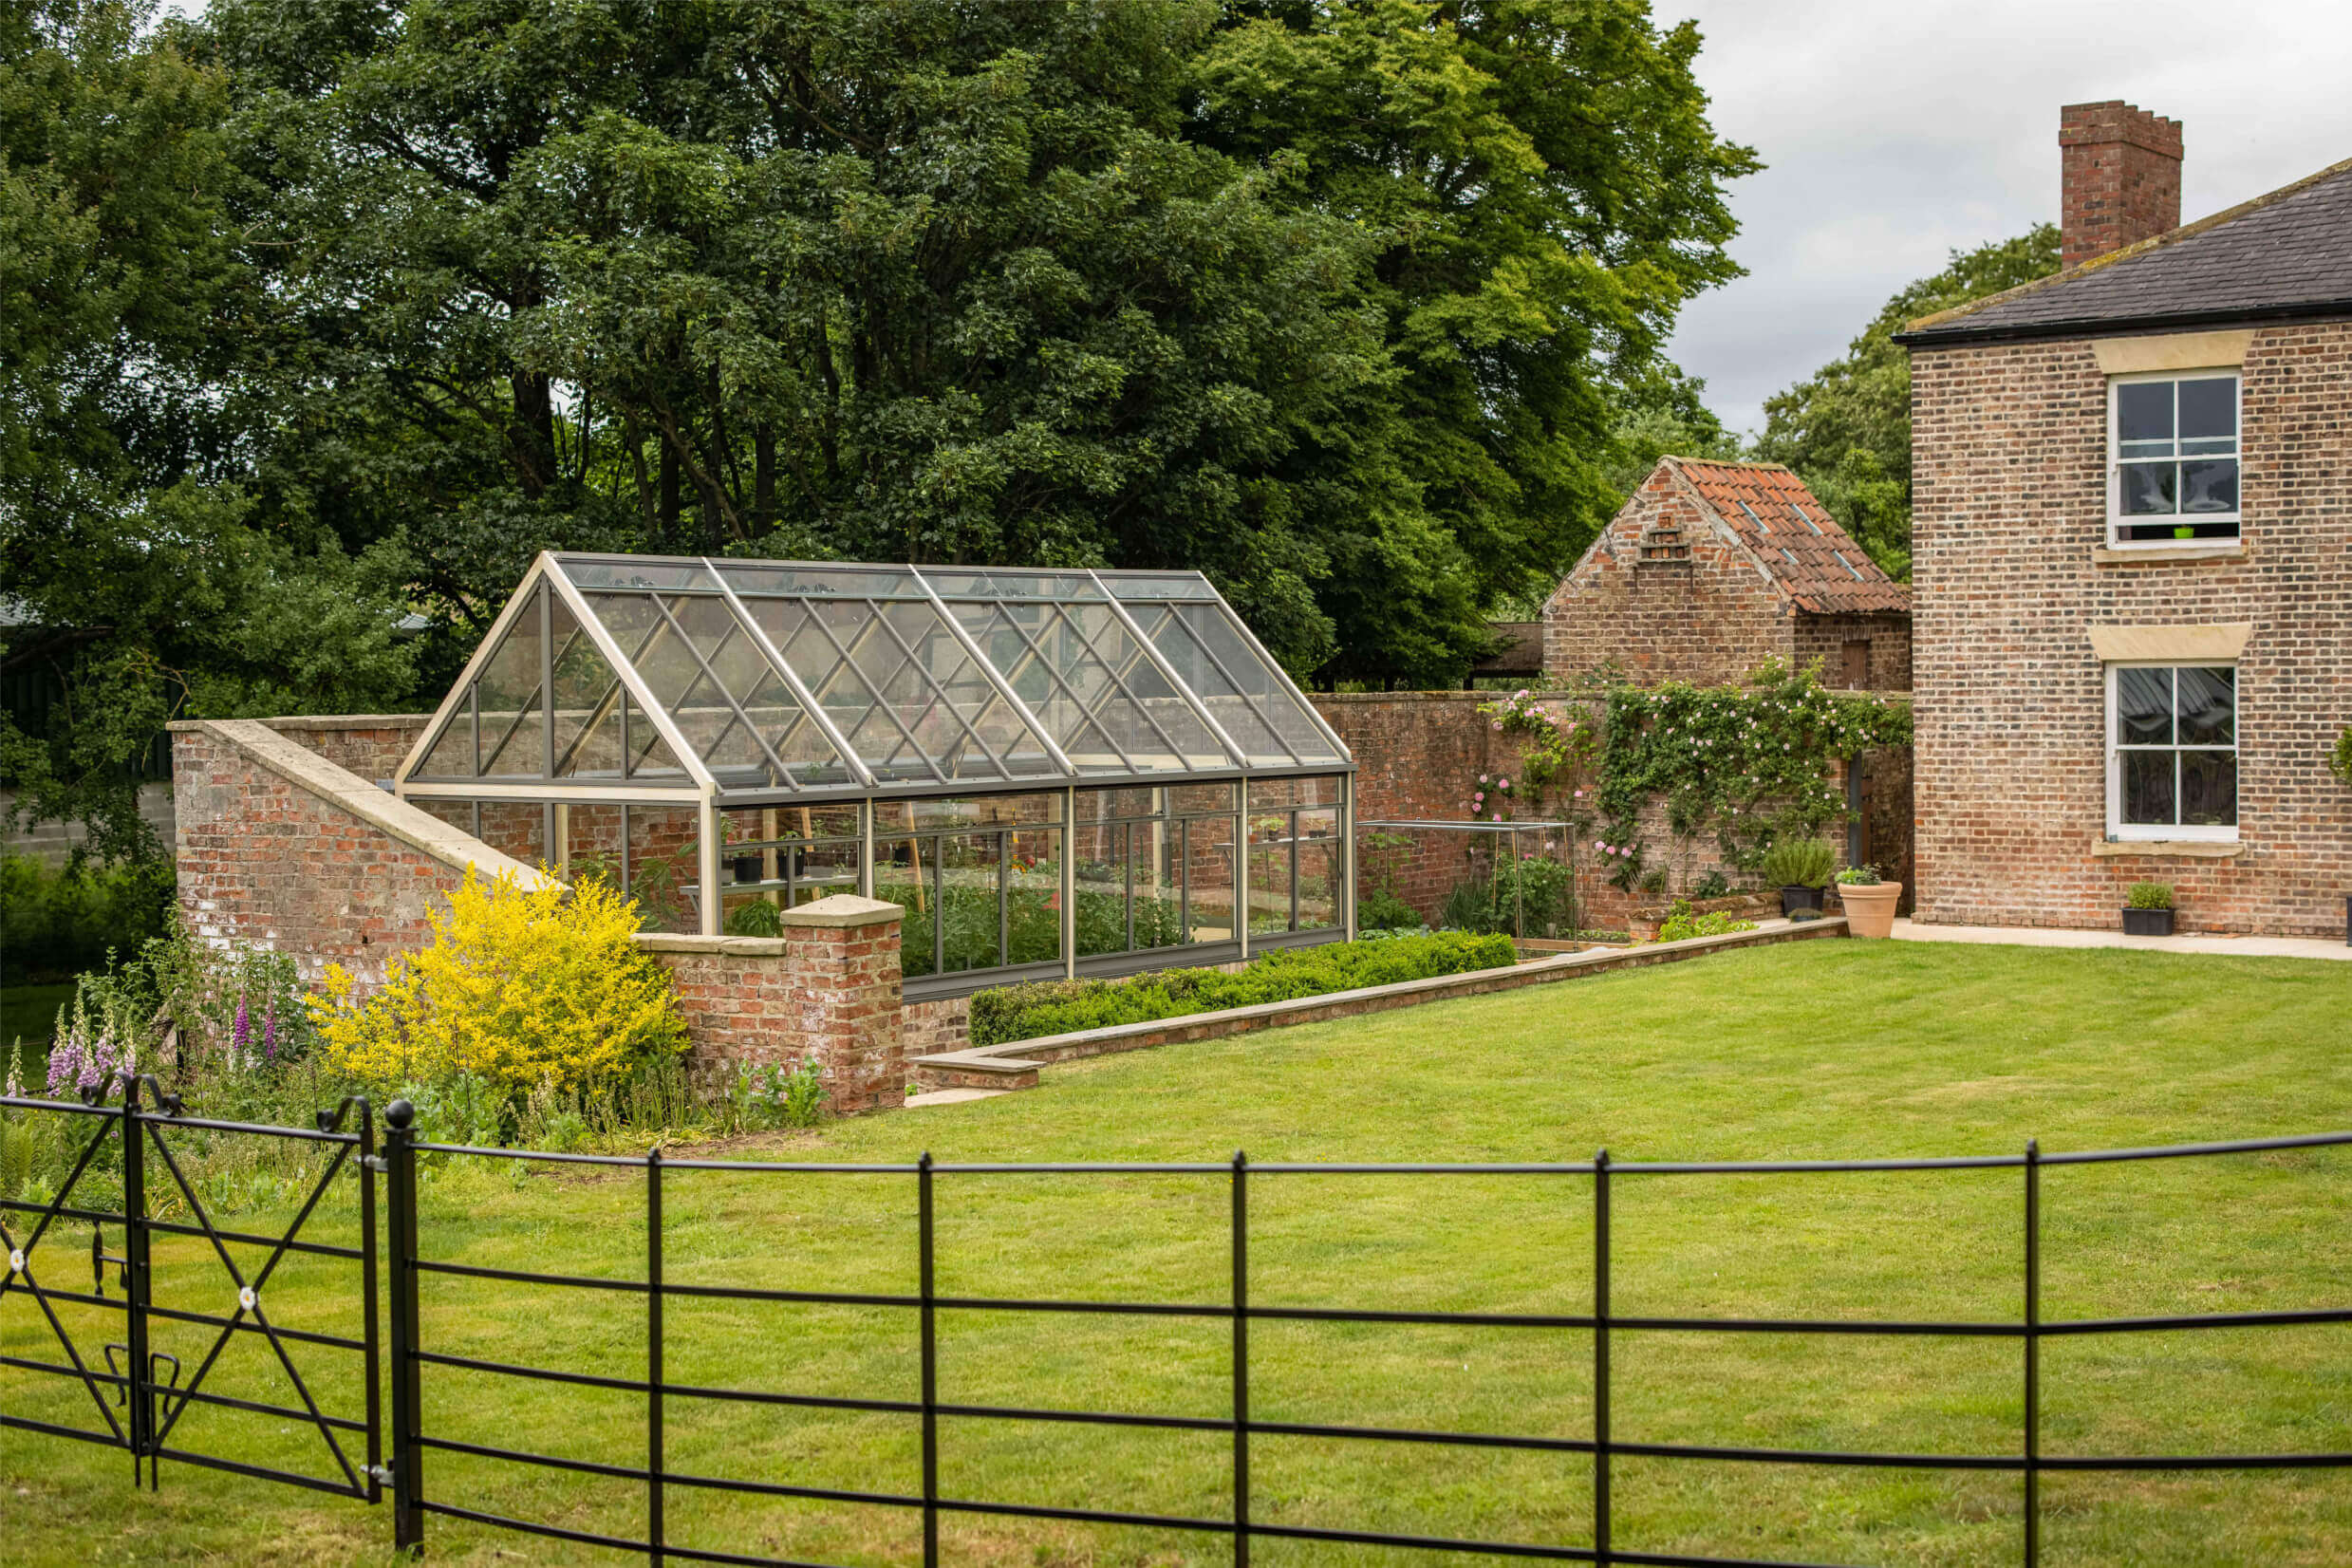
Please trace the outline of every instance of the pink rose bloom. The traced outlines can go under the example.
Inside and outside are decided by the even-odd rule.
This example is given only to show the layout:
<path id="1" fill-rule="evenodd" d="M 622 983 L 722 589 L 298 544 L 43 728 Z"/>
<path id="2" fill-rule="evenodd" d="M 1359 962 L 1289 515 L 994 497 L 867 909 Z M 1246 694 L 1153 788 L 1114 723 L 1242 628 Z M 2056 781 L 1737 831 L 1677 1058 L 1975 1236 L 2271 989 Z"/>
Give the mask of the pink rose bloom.
<path id="1" fill-rule="evenodd" d="M 1502 730 L 1503 726 L 1500 719 L 1493 722 L 1493 728 L 1498 731 Z"/>
<path id="2" fill-rule="evenodd" d="M 1499 786 L 1502 790 L 1508 791 L 1511 787 L 1511 781 L 1506 777 L 1501 780 Z"/>

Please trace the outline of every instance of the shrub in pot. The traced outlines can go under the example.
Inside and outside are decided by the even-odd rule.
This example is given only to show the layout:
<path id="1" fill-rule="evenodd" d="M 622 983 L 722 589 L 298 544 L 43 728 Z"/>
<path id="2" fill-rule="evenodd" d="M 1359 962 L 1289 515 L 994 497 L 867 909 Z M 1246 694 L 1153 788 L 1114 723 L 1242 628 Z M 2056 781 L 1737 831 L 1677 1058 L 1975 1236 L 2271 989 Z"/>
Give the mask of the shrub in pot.
<path id="1" fill-rule="evenodd" d="M 1803 908 L 1821 909 L 1821 889 L 1829 881 L 1835 859 L 1829 845 L 1818 838 L 1783 837 L 1765 853 L 1761 869 L 1767 883 L 1780 887 L 1783 916 Z"/>
<path id="2" fill-rule="evenodd" d="M 2125 934 L 2150 936 L 2171 936 L 2175 931 L 2174 888 L 2170 884 L 2140 882 L 2133 885 L 2128 891 L 2126 905 L 2122 912 Z"/>
<path id="3" fill-rule="evenodd" d="M 1853 867 L 1838 873 L 1839 895 L 1847 919 L 1849 934 L 1861 938 L 1882 939 L 1890 936 L 1902 884 L 1883 880 L 1875 866 Z"/>

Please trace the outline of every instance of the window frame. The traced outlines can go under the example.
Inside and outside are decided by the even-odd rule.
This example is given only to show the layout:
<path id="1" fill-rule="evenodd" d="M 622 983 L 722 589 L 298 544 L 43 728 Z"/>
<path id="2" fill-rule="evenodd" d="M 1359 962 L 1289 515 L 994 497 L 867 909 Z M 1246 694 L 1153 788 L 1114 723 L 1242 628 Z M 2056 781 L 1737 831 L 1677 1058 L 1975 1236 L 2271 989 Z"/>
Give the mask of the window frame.
<path id="1" fill-rule="evenodd" d="M 2106 378 L 2104 470 L 2107 520 L 2105 532 L 2107 548 L 2126 551 L 2237 545 L 2243 539 L 2246 441 L 2244 416 L 2244 376 L 2242 364 L 2111 374 Z M 2164 526 L 2158 519 L 2167 514 L 2126 515 L 2122 513 L 2120 473 L 2125 460 L 2119 451 L 2119 388 L 2125 385 L 2218 379 L 2227 375 L 2233 386 L 2234 451 L 2231 456 L 2239 467 L 2239 507 L 2231 513 L 2171 513 L 2175 526 L 2210 527 L 2227 525 L 2231 531 L 2226 535 L 2131 539 L 2124 536 L 2125 528 Z M 2175 463 L 2185 461 L 2178 454 L 2177 397 L 2175 393 Z"/>
<path id="2" fill-rule="evenodd" d="M 2193 824 L 2128 824 L 2122 821 L 2123 752 L 2127 751 L 2162 751 L 2176 756 L 2183 751 L 2230 751 L 2234 764 L 2242 755 L 2243 686 L 2237 677 L 2244 666 L 2237 661 L 2169 659 L 2107 661 L 2102 671 L 2105 710 L 2106 838 L 2112 842 L 2187 841 L 2238 843 L 2243 826 L 2242 791 L 2238 794 L 2237 821 L 2228 825 Z M 2119 672 L 2128 669 L 2227 669 L 2232 672 L 2232 737 L 2228 746 L 2180 744 L 2176 727 L 2174 741 L 2168 745 L 2125 747 L 2120 743 L 2118 706 Z M 2177 684 L 2175 680 L 2174 723 L 2178 724 Z M 2175 817 L 2180 810 L 2176 784 L 2175 801 Z"/>

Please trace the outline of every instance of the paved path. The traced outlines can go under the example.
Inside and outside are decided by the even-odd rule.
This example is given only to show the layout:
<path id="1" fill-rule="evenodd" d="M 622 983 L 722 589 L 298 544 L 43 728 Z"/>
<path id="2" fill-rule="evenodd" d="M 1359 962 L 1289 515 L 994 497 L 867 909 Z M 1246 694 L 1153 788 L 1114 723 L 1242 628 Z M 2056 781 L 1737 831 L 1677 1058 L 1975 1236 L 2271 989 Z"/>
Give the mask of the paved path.
<path id="1" fill-rule="evenodd" d="M 2081 948 L 2111 947 L 2173 952 L 2352 961 L 2352 947 L 2341 940 L 2203 934 L 2164 938 L 2128 936 L 2117 930 L 1920 924 L 1909 919 L 1896 919 L 1892 935 L 1897 940 Z"/>

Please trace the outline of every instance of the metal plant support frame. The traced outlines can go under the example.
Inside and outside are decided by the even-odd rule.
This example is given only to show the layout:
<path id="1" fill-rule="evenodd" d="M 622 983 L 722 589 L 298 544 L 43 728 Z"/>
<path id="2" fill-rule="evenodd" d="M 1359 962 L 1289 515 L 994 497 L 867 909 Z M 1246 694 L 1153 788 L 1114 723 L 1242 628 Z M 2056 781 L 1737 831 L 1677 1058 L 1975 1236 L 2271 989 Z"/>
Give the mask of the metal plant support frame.
<path id="1" fill-rule="evenodd" d="M 1480 839 L 1507 840 L 1513 859 L 1537 858 L 1523 854 L 1520 839 L 1525 834 L 1555 836 L 1562 848 L 1559 862 L 1568 868 L 1574 905 L 1581 915 L 1581 897 L 1574 891 L 1574 879 L 1580 868 L 1575 853 L 1575 825 L 1561 820 L 1536 819 L 1488 822 L 1444 819 L 1374 819 L 1353 821 L 1352 831 L 1344 831 L 1349 859 L 1343 874 L 1349 885 L 1349 931 L 1352 940 L 1354 933 L 1354 840 L 1356 832 L 1389 831 L 1423 833 L 1454 832 L 1469 834 L 1473 842 Z M 1525 937 L 1524 888 L 1521 880 L 1514 876 L 1512 935 Z"/>
<path id="2" fill-rule="evenodd" d="M 159 1381 L 155 1372 L 98 1372 L 59 1328 L 71 1366 L 10 1357 L 3 1365 L 77 1379 L 90 1391 L 107 1429 L 84 1429 L 0 1412 L 0 1428 L 126 1448 L 149 1466 L 164 1457 L 374 1503 L 389 1491 L 396 1546 L 420 1547 L 431 1515 L 627 1552 L 655 1562 L 789 1563 L 786 1559 L 679 1546 L 666 1540 L 665 1498 L 672 1488 L 887 1506 L 920 1513 L 925 1565 L 939 1564 L 942 1515 L 960 1514 L 1136 1525 L 1224 1539 L 1238 1568 L 1247 1568 L 1256 1540 L 1309 1540 L 1563 1561 L 1690 1568 L 1838 1568 L 1632 1548 L 1616 1544 L 1611 1483 L 1616 1458 L 2014 1473 L 2022 1485 L 2021 1560 L 2034 1568 L 2041 1557 L 2040 1478 L 2046 1473 L 2352 1468 L 2352 1452 L 2088 1456 L 2043 1451 L 2040 1346 L 2048 1337 L 2352 1323 L 2352 1307 L 2049 1321 L 2042 1314 L 2041 1190 L 2044 1167 L 2352 1147 L 2352 1132 L 2045 1155 L 2030 1141 L 2021 1155 L 1836 1161 L 1615 1162 L 1605 1149 L 1587 1162 L 1465 1164 L 1253 1164 L 1241 1152 L 1221 1163 L 1117 1163 L 810 1164 L 561 1154 L 419 1142 L 406 1102 L 388 1107 L 383 1157 L 371 1156 L 372 1122 L 364 1100 L 321 1114 L 318 1132 L 187 1118 L 167 1095 L 143 1111 L 134 1084 L 119 1107 L 0 1098 L 0 1110 L 92 1117 L 98 1126 L 59 1195 L 47 1204 L 0 1204 L 0 1242 L 23 1255 L 0 1282 L 0 1297 L 29 1296 L 55 1326 L 54 1300 L 105 1305 L 136 1325 L 151 1316 L 268 1334 L 292 1374 L 281 1339 L 364 1352 L 371 1392 L 364 1423 L 320 1417 L 315 1424 L 333 1450 L 335 1432 L 365 1430 L 367 1467 L 328 1481 L 166 1447 L 162 1440 L 194 1401 L 309 1421 L 309 1411 L 256 1405 Z M 2024 1248 L 2019 1317 L 1993 1321 L 1703 1318 L 1621 1315 L 1611 1304 L 1616 1245 L 1613 1193 L 1623 1181 L 1730 1175 L 1792 1177 L 1948 1170 L 2017 1171 Z M 1613 1428 L 1617 1331 L 1998 1338 L 2018 1342 L 2024 1414 L 2017 1449 L 2001 1453 L 1850 1452 L 1623 1441 Z M 1398 1179 L 1493 1176 L 1589 1185 L 1593 1231 L 1590 1311 L 1529 1314 L 1259 1305 L 1250 1297 L 1250 1190 L 1257 1182 L 1336 1175 Z M 1225 1298 L 1175 1302 L 966 1297 L 939 1293 L 935 1191 L 943 1177 L 1185 1175 L 1227 1184 L 1230 1286 Z M 1539 1436 L 1260 1420 L 1252 1413 L 1250 1324 L 1254 1321 L 1443 1325 L 1592 1335 L 1593 1403 L 1589 1436 Z M 1593 1521 L 1590 1541 L 1476 1540 L 1260 1521 L 1252 1510 L 1251 1439 L 1257 1435 L 1587 1456 Z M 683 1172 L 790 1179 L 815 1175 L 912 1180 L 918 1287 L 912 1295 L 671 1284 L 664 1269 L 663 1195 Z M 1222 1418 L 972 1405 L 940 1399 L 941 1311 L 1223 1318 L 1230 1326 L 1231 1414 Z M 420 1242 L 416 1161 L 423 1154 L 642 1169 L 647 1248 L 642 1279 L 562 1275 L 477 1266 L 427 1256 Z M 1010 1503 L 945 1494 L 940 1479 L 945 1422 L 962 1419 L 1046 1421 L 1225 1434 L 1235 1500 L 1227 1517 L 1186 1517 Z M 338 1248 L 296 1238 L 334 1174 L 330 1169 L 284 1236 L 248 1236 L 218 1229 L 197 1208 L 193 1225 L 145 1216 L 137 1159 L 125 1160 L 125 1208 L 113 1214 L 70 1207 L 71 1189 L 118 1132 L 133 1151 L 154 1145 L 185 1196 L 194 1199 L 160 1134 L 182 1128 L 339 1144 L 335 1169 L 358 1151 L 364 1246 Z M 909 1314 L 920 1362 L 919 1399 L 874 1399 L 674 1384 L 666 1376 L 664 1302 L 670 1297 L 893 1308 Z M 919 1493 L 866 1491 L 683 1473 L 666 1464 L 665 1423 L 681 1400 L 889 1413 L 920 1421 L 922 1462 Z M 431 1275 L 597 1291 L 643 1300 L 647 1374 L 636 1380 L 447 1354 L 426 1348 L 420 1288 Z M 273 1247 L 258 1285 L 289 1250 L 360 1260 L 366 1340 L 271 1328 L 254 1304 L 252 1324 L 159 1306 L 147 1282 L 146 1240 L 160 1234 L 225 1241 Z M 421 1383 L 433 1367 L 644 1396 L 646 1462 L 641 1466 L 582 1461 L 439 1437 L 428 1430 Z M 643 1484 L 647 1501 L 644 1538 L 610 1536 L 502 1516 L 432 1495 L 426 1455 L 446 1452 Z M 121 1271 L 124 1301 L 40 1283 L 30 1255 L 59 1217 L 126 1224 L 124 1257 L 100 1257 Z M 374 1173 L 388 1177 L 390 1465 L 378 1464 Z M 127 1417 L 118 1421 L 103 1395 L 110 1388 L 127 1397 Z M 24 1236 L 4 1223 L 9 1213 L 40 1216 Z M 360 1130 L 341 1130 L 356 1106 Z"/>

